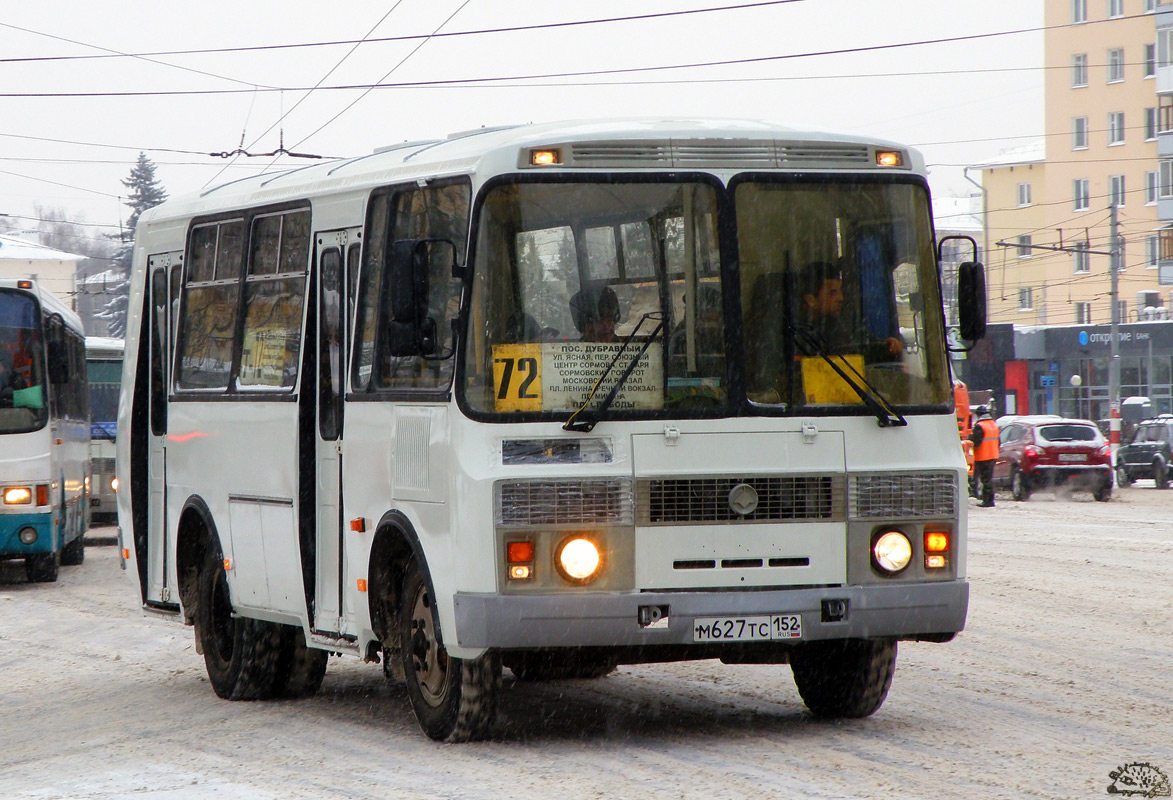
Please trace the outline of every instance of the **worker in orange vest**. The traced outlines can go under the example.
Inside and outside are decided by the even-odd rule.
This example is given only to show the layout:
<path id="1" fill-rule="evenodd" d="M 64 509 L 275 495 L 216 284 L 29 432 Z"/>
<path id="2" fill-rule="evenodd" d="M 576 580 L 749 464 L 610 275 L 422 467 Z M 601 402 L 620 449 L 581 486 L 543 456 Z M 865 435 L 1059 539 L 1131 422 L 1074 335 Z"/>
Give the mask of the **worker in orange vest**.
<path id="1" fill-rule="evenodd" d="M 970 438 L 974 445 L 974 471 L 979 487 L 981 501 L 979 507 L 994 507 L 993 469 L 999 453 L 999 433 L 997 425 L 991 417 L 987 407 L 982 406 L 977 409 L 978 418 Z"/>

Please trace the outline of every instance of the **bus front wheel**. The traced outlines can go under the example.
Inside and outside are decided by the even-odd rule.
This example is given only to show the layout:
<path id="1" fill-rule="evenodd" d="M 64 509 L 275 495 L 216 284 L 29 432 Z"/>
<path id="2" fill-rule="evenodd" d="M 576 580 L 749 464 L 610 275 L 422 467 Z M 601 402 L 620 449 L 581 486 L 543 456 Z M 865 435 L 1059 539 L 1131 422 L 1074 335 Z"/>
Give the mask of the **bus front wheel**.
<path id="1" fill-rule="evenodd" d="M 880 708 L 891 685 L 897 653 L 896 640 L 870 640 L 848 639 L 809 642 L 795 648 L 790 658 L 795 683 L 805 704 L 815 716 L 837 718 L 860 718 L 869 716 Z"/>
<path id="2" fill-rule="evenodd" d="M 249 700 L 264 699 L 272 695 L 282 646 L 282 632 L 277 624 L 238 616 L 234 616 L 223 563 L 217 548 L 210 545 L 199 578 L 199 603 L 196 622 L 210 683 L 218 696 L 231 700 Z"/>
<path id="3" fill-rule="evenodd" d="M 25 558 L 25 568 L 27 580 L 31 582 L 57 582 L 61 557 L 60 550 L 55 552 L 30 555 Z"/>
<path id="4" fill-rule="evenodd" d="M 455 743 L 485 738 L 495 720 L 502 668 L 499 655 L 493 650 L 476 659 L 461 659 L 447 655 L 439 636 L 430 592 L 418 564 L 414 562 L 408 567 L 403 585 L 400 612 L 400 656 L 404 672 L 406 691 L 418 721 L 425 734 L 434 740 Z"/>

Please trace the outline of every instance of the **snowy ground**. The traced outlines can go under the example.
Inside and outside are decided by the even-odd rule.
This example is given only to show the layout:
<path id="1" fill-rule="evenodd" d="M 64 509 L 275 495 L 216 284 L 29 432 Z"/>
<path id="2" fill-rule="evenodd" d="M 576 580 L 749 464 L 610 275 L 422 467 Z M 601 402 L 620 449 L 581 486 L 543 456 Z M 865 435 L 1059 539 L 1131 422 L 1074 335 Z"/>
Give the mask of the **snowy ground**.
<path id="1" fill-rule="evenodd" d="M 0 798 L 260 800 L 355 798 L 706 798 L 1089 798 L 1107 795 L 1111 770 L 1142 761 L 1173 775 L 1173 494 L 1142 482 L 1103 505 L 1082 494 L 1064 498 L 1040 494 L 1026 504 L 1000 498 L 996 509 L 971 508 L 971 604 L 968 629 L 950 644 L 902 644 L 894 683 L 884 708 L 867 720 L 826 724 L 805 714 L 786 666 L 724 666 L 717 662 L 625 667 L 604 680 L 523 685 L 506 678 L 500 723 L 491 742 L 440 746 L 420 734 L 400 686 L 386 682 L 378 666 L 333 658 L 321 694 L 306 701 L 230 703 L 213 696 L 188 627 L 138 613 L 112 546 L 90 546 L 84 566 L 63 569 L 58 584 L 27 585 L 20 562 L 0 562 Z"/>

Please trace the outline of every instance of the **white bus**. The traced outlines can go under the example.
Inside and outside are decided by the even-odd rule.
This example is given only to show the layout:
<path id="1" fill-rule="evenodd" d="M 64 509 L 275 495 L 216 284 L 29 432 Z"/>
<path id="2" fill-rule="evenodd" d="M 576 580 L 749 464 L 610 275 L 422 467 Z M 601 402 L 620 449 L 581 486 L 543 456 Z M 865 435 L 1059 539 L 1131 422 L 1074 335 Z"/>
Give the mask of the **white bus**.
<path id="1" fill-rule="evenodd" d="M 117 516 L 115 468 L 118 402 L 122 371 L 124 340 L 119 338 L 88 336 L 86 340 L 86 371 L 88 384 L 91 427 L 90 459 L 91 479 L 90 512 L 92 521 L 113 521 Z"/>
<path id="2" fill-rule="evenodd" d="M 0 279 L 0 559 L 23 559 L 29 582 L 56 582 L 60 564 L 77 565 L 84 561 L 84 535 L 88 527 L 87 499 L 90 480 L 88 462 L 89 429 L 84 357 L 84 338 L 80 318 L 62 302 L 31 279 Z"/>
<path id="3" fill-rule="evenodd" d="M 732 663 L 790 663 L 803 702 L 820 716 L 865 716 L 880 707 L 890 684 L 898 640 L 947 641 L 963 628 L 967 610 L 965 470 L 957 444 L 928 187 L 920 154 L 892 143 L 792 130 L 764 123 L 592 122 L 482 130 L 227 184 L 169 201 L 144 214 L 137 229 L 118 447 L 122 551 L 146 606 L 193 623 L 214 691 L 233 700 L 309 694 L 320 686 L 327 652 L 356 655 L 404 678 L 413 710 L 427 736 L 453 742 L 483 736 L 492 724 L 504 665 L 521 680 L 603 676 L 618 664 L 716 658 Z M 962 277 L 963 319 L 972 339 L 985 328 L 981 265 L 967 263 Z"/>

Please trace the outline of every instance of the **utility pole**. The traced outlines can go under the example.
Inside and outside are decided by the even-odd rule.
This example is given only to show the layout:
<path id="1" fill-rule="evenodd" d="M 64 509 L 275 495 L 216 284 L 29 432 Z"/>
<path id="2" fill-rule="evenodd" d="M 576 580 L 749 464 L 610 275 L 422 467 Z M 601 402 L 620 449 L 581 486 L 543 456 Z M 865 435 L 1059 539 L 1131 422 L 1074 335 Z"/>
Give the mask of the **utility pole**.
<path id="1" fill-rule="evenodd" d="M 1110 292 L 1111 314 L 1109 378 L 1110 426 L 1110 442 L 1113 466 L 1115 466 L 1116 453 L 1120 445 L 1121 420 L 1120 407 L 1120 361 L 1118 335 L 1119 313 L 1118 290 L 1118 271 L 1120 259 L 1120 252 L 1118 230 L 1117 203 L 1114 197 L 1110 205 Z"/>

